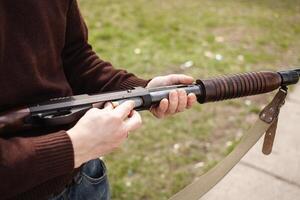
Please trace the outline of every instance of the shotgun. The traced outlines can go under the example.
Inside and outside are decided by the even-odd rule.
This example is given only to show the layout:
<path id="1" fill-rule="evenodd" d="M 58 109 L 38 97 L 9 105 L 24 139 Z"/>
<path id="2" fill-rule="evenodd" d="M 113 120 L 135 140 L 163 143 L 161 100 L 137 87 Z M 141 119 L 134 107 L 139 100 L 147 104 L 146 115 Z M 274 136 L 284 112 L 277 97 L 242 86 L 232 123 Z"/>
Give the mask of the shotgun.
<path id="1" fill-rule="evenodd" d="M 164 98 L 168 98 L 169 92 L 178 89 L 184 89 L 187 94 L 194 93 L 197 97 L 197 101 L 202 104 L 203 103 L 218 101 L 246 96 L 261 94 L 270 92 L 282 87 L 298 83 L 300 72 L 300 68 L 276 72 L 268 71 L 253 72 L 217 77 L 208 79 L 198 80 L 194 84 L 188 85 L 176 85 L 152 88 L 146 88 L 138 87 L 127 90 L 89 95 L 87 94 L 50 99 L 49 101 L 39 103 L 35 105 L 13 110 L 11 110 L 0 113 L 0 133 L 7 133 L 39 127 L 41 128 L 72 124 L 76 122 L 90 109 L 94 107 L 101 108 L 107 102 L 115 102 L 120 104 L 127 100 L 133 100 L 135 103 L 135 110 L 146 110 L 160 102 Z"/>

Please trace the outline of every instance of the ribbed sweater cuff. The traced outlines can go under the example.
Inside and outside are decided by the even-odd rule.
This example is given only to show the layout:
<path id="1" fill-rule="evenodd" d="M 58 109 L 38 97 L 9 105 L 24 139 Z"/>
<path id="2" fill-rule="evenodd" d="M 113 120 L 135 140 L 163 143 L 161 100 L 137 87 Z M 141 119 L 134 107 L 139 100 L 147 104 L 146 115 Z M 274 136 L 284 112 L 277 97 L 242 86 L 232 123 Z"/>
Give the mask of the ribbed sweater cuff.
<path id="1" fill-rule="evenodd" d="M 49 177 L 55 177 L 64 174 L 69 173 L 73 170 L 74 166 L 74 155 L 72 143 L 69 137 L 65 131 L 60 131 L 55 133 L 35 138 L 32 140 L 36 154 L 35 171 L 36 174 L 39 175 L 43 174 Z"/>
<path id="2" fill-rule="evenodd" d="M 150 80 L 146 80 L 138 78 L 134 76 L 133 76 L 131 77 L 130 77 L 121 83 L 120 88 L 121 89 L 126 89 L 136 87 L 146 87 L 146 86 Z"/>

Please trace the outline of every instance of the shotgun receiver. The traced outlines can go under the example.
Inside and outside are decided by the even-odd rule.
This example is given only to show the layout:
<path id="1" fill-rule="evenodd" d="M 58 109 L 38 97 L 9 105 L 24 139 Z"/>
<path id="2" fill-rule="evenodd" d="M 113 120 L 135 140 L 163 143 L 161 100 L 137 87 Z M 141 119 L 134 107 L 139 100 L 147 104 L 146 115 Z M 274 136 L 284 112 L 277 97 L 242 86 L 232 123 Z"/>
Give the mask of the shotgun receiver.
<path id="1" fill-rule="evenodd" d="M 39 127 L 47 127 L 71 124 L 79 120 L 84 114 L 88 110 L 94 107 L 101 108 L 105 102 L 116 102 L 120 104 L 127 100 L 134 100 L 136 110 L 147 110 L 152 106 L 157 104 L 164 98 L 168 98 L 169 92 L 178 89 L 183 89 L 188 93 L 194 93 L 197 97 L 197 102 L 202 103 L 211 102 L 259 94 L 267 93 L 282 87 L 297 83 L 300 75 L 300 68 L 296 69 L 276 72 L 269 71 L 253 72 L 219 77 L 201 80 L 197 80 L 195 84 L 187 85 L 177 85 L 153 88 L 148 89 L 139 87 L 128 90 L 90 95 L 85 94 L 81 95 L 57 98 L 25 108 L 7 111 L 0 114 L 0 134 L 5 133 L 14 132 L 30 128 Z"/>

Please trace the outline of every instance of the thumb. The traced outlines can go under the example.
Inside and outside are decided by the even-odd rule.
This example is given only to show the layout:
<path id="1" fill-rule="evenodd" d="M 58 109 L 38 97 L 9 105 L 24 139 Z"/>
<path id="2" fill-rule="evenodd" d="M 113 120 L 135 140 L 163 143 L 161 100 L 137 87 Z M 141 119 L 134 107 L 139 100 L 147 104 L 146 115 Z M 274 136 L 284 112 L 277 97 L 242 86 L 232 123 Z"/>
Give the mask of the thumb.
<path id="1" fill-rule="evenodd" d="M 168 75 L 168 80 L 171 85 L 174 84 L 192 84 L 194 82 L 194 78 L 193 77 L 182 74 L 171 74 L 173 75 Z"/>

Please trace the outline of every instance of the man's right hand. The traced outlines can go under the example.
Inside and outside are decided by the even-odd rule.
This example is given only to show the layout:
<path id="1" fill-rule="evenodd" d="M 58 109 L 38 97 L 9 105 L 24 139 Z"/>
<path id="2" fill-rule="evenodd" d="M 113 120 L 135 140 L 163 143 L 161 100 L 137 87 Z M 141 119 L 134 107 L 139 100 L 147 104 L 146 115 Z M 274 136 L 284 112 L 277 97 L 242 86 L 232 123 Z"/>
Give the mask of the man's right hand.
<path id="1" fill-rule="evenodd" d="M 112 103 L 107 103 L 104 109 L 100 109 L 94 108 L 90 109 L 77 123 L 74 127 L 67 131 L 68 134 L 72 142 L 74 151 L 74 162 L 75 168 L 79 167 L 82 164 L 87 161 L 104 155 L 109 153 L 121 145 L 121 144 L 127 137 L 129 132 L 137 129 L 141 126 L 142 122 L 141 117 L 138 112 L 133 110 L 134 106 L 134 101 L 127 101 L 113 109 Z"/>

